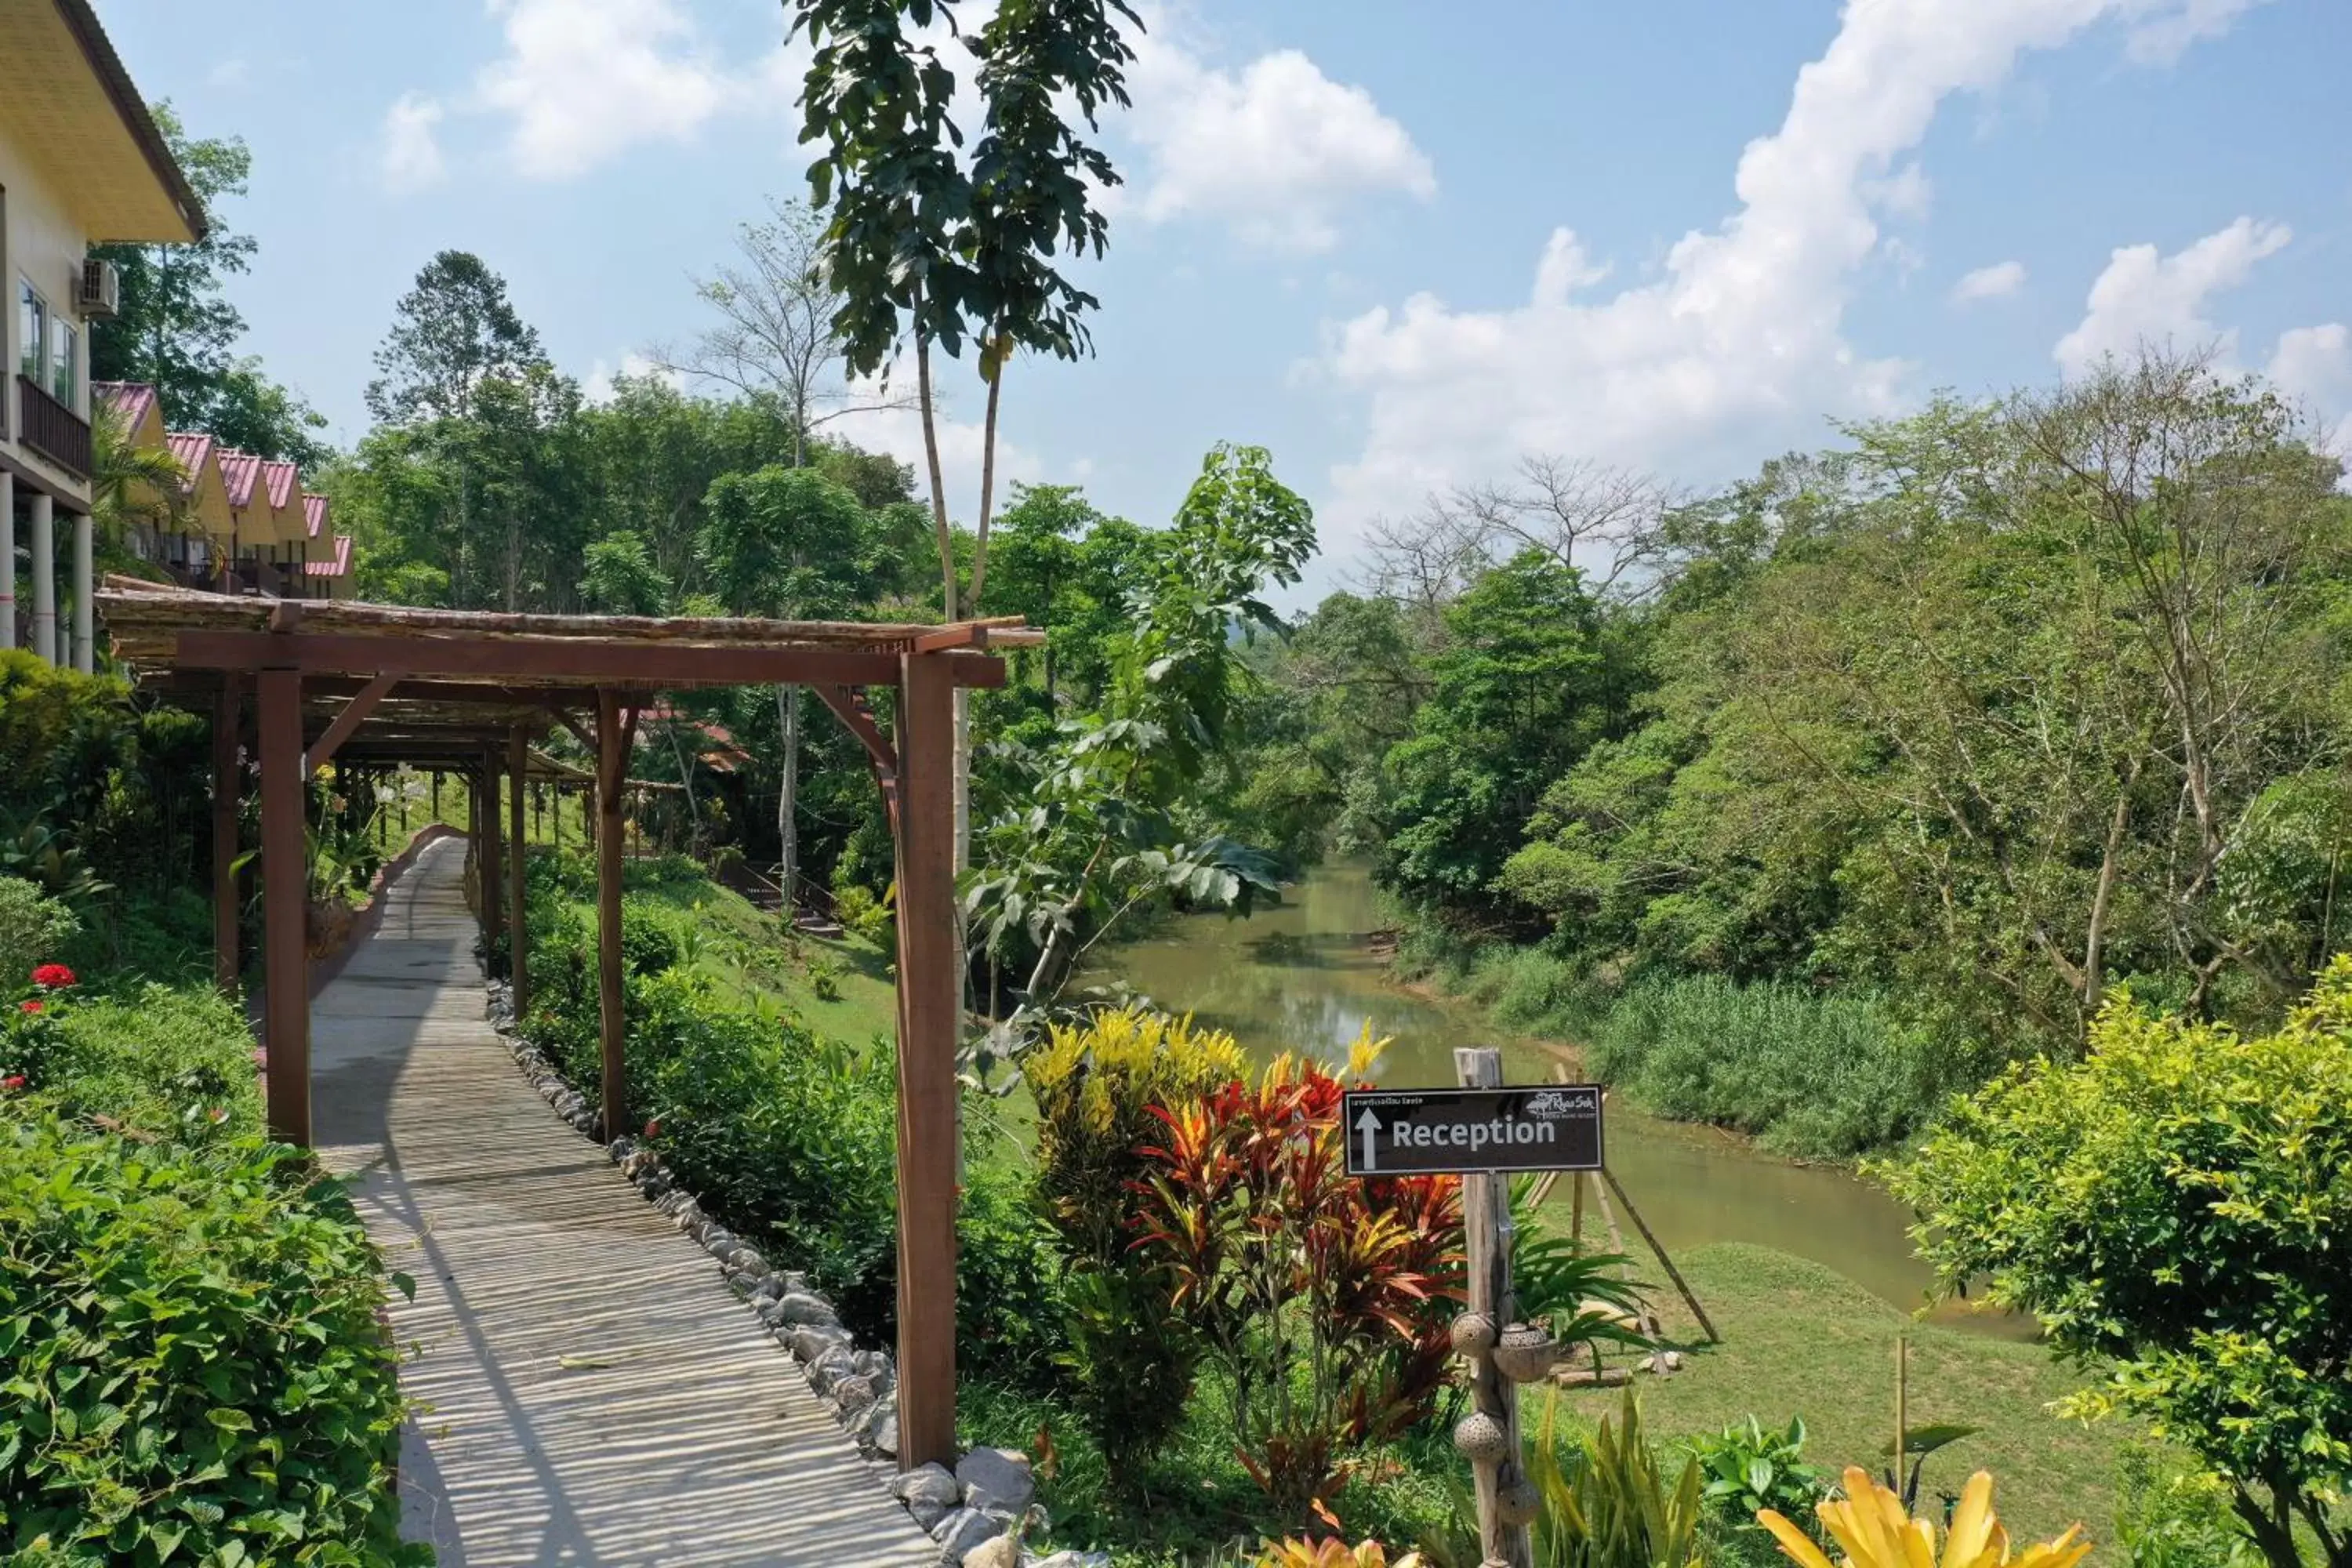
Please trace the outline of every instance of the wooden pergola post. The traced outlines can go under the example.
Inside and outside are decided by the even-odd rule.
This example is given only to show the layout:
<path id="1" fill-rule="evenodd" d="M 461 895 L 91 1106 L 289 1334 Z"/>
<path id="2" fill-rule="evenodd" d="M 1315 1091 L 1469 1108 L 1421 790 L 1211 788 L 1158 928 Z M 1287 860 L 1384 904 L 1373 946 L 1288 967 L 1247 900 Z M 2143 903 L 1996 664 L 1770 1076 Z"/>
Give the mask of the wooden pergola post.
<path id="1" fill-rule="evenodd" d="M 239 847 L 241 776 L 238 757 L 243 685 L 236 672 L 226 672 L 215 699 L 211 751 L 212 776 L 212 870 L 215 985 L 224 996 L 236 996 L 240 969 L 240 905 L 236 862 Z"/>
<path id="2" fill-rule="evenodd" d="M 528 732 L 519 725 L 509 732 L 508 763 L 513 863 L 509 919 L 512 995 L 515 1017 L 521 1018 L 528 1011 L 527 847 Z"/>
<path id="3" fill-rule="evenodd" d="M 955 1460 L 956 1216 L 959 1141 L 955 1056 L 961 1016 L 963 959 L 956 928 L 953 856 L 953 671 L 946 658 L 907 654 L 901 658 L 897 744 L 898 801 L 897 844 L 899 1114 L 898 1122 L 899 1459 L 903 1470 Z"/>
<path id="4" fill-rule="evenodd" d="M 495 748 L 486 747 L 481 755 L 481 784 L 477 795 L 483 851 L 480 918 L 486 955 L 493 953 L 504 926 L 504 884 L 499 805 L 499 761 Z"/>
<path id="5" fill-rule="evenodd" d="M 300 673 L 295 669 L 263 669 L 258 674 L 266 1005 L 267 1119 L 271 1135 L 281 1142 L 307 1147 L 310 1141 L 307 908 L 306 771 L 304 767 Z"/>
<path id="6" fill-rule="evenodd" d="M 596 781 L 600 1030 L 603 1129 L 608 1142 L 627 1125 L 624 1050 L 625 1028 L 622 970 L 622 861 L 621 796 L 627 762 L 618 694 L 602 687 L 596 691 Z"/>

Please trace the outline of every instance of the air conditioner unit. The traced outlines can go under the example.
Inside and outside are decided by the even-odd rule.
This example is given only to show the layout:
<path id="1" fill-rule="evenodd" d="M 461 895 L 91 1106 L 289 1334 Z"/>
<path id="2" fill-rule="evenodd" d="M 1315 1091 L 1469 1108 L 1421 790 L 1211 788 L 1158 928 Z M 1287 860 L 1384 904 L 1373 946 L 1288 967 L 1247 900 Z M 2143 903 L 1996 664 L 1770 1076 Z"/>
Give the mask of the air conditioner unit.
<path id="1" fill-rule="evenodd" d="M 111 319 L 120 312 L 120 276 L 114 262 L 96 258 L 88 258 L 83 262 L 76 302 L 79 313 L 87 319 Z"/>

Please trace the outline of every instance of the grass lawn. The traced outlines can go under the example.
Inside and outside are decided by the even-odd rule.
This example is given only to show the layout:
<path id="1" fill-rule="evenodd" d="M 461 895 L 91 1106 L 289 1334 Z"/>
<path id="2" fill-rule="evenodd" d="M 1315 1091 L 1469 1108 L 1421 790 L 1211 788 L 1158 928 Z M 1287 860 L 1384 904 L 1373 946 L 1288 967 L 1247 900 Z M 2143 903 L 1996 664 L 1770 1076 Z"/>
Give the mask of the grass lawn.
<path id="1" fill-rule="evenodd" d="M 1708 1348 L 1671 1289 L 1659 1300 L 1668 1338 L 1686 1347 L 1684 1369 L 1663 1381 L 1643 1374 L 1635 1382 L 1650 1434 L 1661 1441 L 1717 1428 L 1754 1413 L 1770 1426 L 1801 1415 L 1809 1427 L 1808 1458 L 1833 1469 L 1853 1462 L 1879 1471 L 1895 1420 L 1894 1350 L 1899 1331 L 1910 1336 L 1909 1422 L 1970 1424 L 1984 1428 L 1929 1458 L 1921 1486 L 1923 1511 L 1939 1490 L 1955 1491 L 1979 1468 L 1993 1471 L 1998 1509 L 2015 1537 L 2046 1538 L 2079 1520 L 2095 1539 L 2112 1541 L 2116 1454 L 2135 1433 L 2120 1426 L 2059 1420 L 2046 1407 L 2081 1383 L 2041 1346 L 1913 1321 L 1879 1298 L 1823 1267 L 1773 1249 L 1720 1243 L 1676 1258 L 1725 1341 Z M 1620 1390 L 1563 1393 L 1569 1407 L 1589 1421 L 1614 1409 Z M 1530 1391 L 1522 1415 L 1531 1430 L 1546 1394 Z"/>

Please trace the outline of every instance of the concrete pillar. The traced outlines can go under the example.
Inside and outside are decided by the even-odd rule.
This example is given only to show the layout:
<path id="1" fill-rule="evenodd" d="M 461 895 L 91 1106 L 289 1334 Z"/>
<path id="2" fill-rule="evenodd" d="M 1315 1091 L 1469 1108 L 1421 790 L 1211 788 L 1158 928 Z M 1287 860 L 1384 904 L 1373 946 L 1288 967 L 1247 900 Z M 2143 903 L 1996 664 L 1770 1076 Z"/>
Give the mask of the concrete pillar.
<path id="1" fill-rule="evenodd" d="M 72 649 L 74 668 L 83 674 L 94 673 L 95 626 L 93 562 L 93 517 L 87 512 L 74 514 L 72 575 L 73 607 L 72 614 Z"/>
<path id="2" fill-rule="evenodd" d="M 0 650 L 16 647 L 16 563 L 15 490 L 14 474 L 0 469 Z"/>
<path id="3" fill-rule="evenodd" d="M 33 652 L 47 664 L 58 663 L 55 564 L 52 499 L 37 490 L 31 500 L 31 568 L 33 596 Z"/>

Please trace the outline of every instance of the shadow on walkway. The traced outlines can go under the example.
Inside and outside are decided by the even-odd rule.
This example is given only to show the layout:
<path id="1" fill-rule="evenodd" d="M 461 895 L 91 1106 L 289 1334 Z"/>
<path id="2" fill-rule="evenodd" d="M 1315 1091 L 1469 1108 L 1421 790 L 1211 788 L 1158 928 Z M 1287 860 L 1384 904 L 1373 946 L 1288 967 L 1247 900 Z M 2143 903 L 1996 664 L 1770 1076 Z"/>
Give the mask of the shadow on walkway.
<path id="1" fill-rule="evenodd" d="M 463 841 L 432 843 L 385 895 L 381 921 L 313 1003 L 314 1130 L 321 1159 L 351 1180 L 354 1203 L 393 1268 L 416 1279 L 415 1301 L 392 1300 L 406 1394 L 426 1407 L 403 1436 L 404 1533 L 437 1546 L 445 1568 L 516 1565 L 928 1564 L 937 1552 L 884 1491 L 887 1473 L 864 1461 L 700 1248 L 677 1232 L 530 1088 L 484 1017 L 486 996 L 460 882 Z"/>

